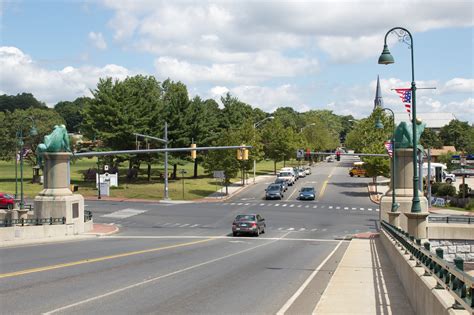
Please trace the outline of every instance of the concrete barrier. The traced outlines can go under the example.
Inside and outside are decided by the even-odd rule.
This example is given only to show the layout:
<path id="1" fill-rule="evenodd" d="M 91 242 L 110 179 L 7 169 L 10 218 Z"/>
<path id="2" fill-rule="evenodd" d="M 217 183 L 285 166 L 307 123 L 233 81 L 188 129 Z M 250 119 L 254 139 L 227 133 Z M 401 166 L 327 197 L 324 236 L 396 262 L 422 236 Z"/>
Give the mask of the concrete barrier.
<path id="1" fill-rule="evenodd" d="M 455 301 L 449 292 L 443 289 L 435 289 L 436 285 L 436 280 L 430 276 L 424 276 L 426 270 L 422 267 L 416 267 L 416 260 L 409 260 L 410 256 L 400 249 L 384 230 L 381 229 L 380 238 L 385 249 L 393 265 L 410 301 L 410 303 L 416 314 L 445 315 L 469 315 L 469 312 L 465 310 L 454 310 L 452 307 Z"/>

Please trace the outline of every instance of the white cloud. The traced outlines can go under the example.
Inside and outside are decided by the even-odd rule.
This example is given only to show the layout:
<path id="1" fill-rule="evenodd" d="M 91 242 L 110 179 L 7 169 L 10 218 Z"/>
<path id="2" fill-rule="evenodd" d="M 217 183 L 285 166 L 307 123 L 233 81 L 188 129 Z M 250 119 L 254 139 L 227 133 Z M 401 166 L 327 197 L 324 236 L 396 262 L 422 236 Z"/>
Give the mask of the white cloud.
<path id="1" fill-rule="evenodd" d="M 458 78 L 453 78 L 445 83 L 443 87 L 441 89 L 441 93 L 469 93 L 472 95 L 474 92 L 474 79 Z"/>
<path id="2" fill-rule="evenodd" d="M 26 92 L 32 93 L 38 100 L 43 101 L 51 106 L 62 100 L 73 100 L 78 97 L 85 96 L 91 96 L 90 89 L 94 89 L 98 82 L 99 78 L 110 77 L 119 79 L 123 79 L 132 74 L 127 68 L 112 64 L 101 67 L 96 67 L 88 66 L 77 68 L 69 66 L 59 70 L 51 70 L 45 69 L 36 64 L 31 58 L 16 47 L 0 47 L 0 67 L 2 71 L 0 78 L 0 85 L 2 88 L 2 93 L 11 94 Z"/>
<path id="3" fill-rule="evenodd" d="M 95 46 L 97 48 L 100 50 L 104 50 L 107 48 L 107 44 L 104 39 L 102 33 L 100 33 L 90 32 L 88 36 L 91 41 Z"/>

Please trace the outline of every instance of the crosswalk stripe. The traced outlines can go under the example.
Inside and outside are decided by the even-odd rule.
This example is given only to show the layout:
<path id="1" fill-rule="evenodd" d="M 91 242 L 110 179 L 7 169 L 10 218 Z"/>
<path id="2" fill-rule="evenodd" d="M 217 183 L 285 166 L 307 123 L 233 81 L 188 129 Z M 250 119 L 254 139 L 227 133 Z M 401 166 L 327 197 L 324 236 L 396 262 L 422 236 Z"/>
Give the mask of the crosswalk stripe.
<path id="1" fill-rule="evenodd" d="M 282 207 L 287 207 L 287 204 L 283 204 Z"/>
<path id="2" fill-rule="evenodd" d="M 289 208 L 290 207 L 294 207 L 294 204 L 290 204 Z"/>
<path id="3" fill-rule="evenodd" d="M 312 207 L 314 208 L 318 208 L 318 206 L 316 205 L 314 206 Z"/>
<path id="4" fill-rule="evenodd" d="M 289 228 L 286 230 L 291 231 L 295 230 L 293 229 L 295 228 Z"/>
<path id="5" fill-rule="evenodd" d="M 276 203 L 278 204 L 275 204 L 276 207 L 280 206 L 280 204 Z"/>
<path id="6" fill-rule="evenodd" d="M 352 206 L 352 210 L 357 210 L 357 208 L 353 207 Z"/>
<path id="7" fill-rule="evenodd" d="M 310 231 L 317 231 L 317 228 L 313 229 Z"/>
<path id="8" fill-rule="evenodd" d="M 364 208 L 360 208 L 361 211 L 364 211 Z"/>
<path id="9" fill-rule="evenodd" d="M 344 207 L 344 210 L 349 210 L 349 208 L 348 207 Z"/>
<path id="10" fill-rule="evenodd" d="M 238 206 L 239 204 L 239 206 L 243 204 L 244 203 L 237 203 Z"/>
<path id="11" fill-rule="evenodd" d="M 246 205 L 246 206 L 250 204 L 248 203 L 243 204 Z"/>
<path id="12" fill-rule="evenodd" d="M 341 208 L 339 206 L 335 208 L 338 210 Z"/>
<path id="13" fill-rule="evenodd" d="M 147 210 L 143 210 L 133 209 L 127 208 L 103 215 L 102 216 L 102 217 L 115 218 L 122 219 L 141 214 L 145 212 L 147 212 Z"/>
<path id="14" fill-rule="evenodd" d="M 324 232 L 328 230 L 326 229 L 321 230 Z"/>
<path id="15" fill-rule="evenodd" d="M 234 203 L 230 203 L 231 206 L 232 204 L 232 206 L 236 204 Z"/>
<path id="16" fill-rule="evenodd" d="M 309 208 L 309 205 L 306 205 L 305 208 Z"/>
<path id="17" fill-rule="evenodd" d="M 368 211 L 372 211 L 373 209 L 372 208 L 368 208 Z"/>
<path id="18" fill-rule="evenodd" d="M 299 231 L 303 231 L 307 229 L 304 228 L 300 228 Z"/>
<path id="19" fill-rule="evenodd" d="M 260 203 L 259 206 L 264 206 L 265 204 L 264 203 Z"/>
<path id="20" fill-rule="evenodd" d="M 201 224 L 195 224 L 193 225 L 189 227 L 196 227 L 200 225 Z"/>
<path id="21" fill-rule="evenodd" d="M 329 209 L 332 209 L 333 207 L 334 206 L 329 206 Z"/>
<path id="22" fill-rule="evenodd" d="M 178 227 L 185 227 L 190 225 L 188 224 L 184 224 L 180 226 Z"/>
<path id="23" fill-rule="evenodd" d="M 301 205 L 299 205 L 296 207 L 300 208 L 303 206 Z"/>
<path id="24" fill-rule="evenodd" d="M 277 229 L 279 230 L 280 231 L 284 228 L 281 227 Z"/>
<path id="25" fill-rule="evenodd" d="M 379 212 L 379 209 L 377 207 L 376 212 Z"/>

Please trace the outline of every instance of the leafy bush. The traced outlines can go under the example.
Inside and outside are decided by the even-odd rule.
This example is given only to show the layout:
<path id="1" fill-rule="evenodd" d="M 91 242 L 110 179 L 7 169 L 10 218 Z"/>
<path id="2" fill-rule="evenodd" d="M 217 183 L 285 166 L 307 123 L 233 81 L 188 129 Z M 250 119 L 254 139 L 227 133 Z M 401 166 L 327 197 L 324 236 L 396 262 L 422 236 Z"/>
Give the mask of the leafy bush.
<path id="1" fill-rule="evenodd" d="M 458 197 L 462 198 L 463 196 L 468 197 L 469 195 L 469 189 L 470 191 L 468 184 L 460 184 L 459 187 Z"/>
<path id="2" fill-rule="evenodd" d="M 469 203 L 466 204 L 465 209 L 468 210 L 474 210 L 474 200 L 471 199 L 469 202 Z"/>
<path id="3" fill-rule="evenodd" d="M 437 195 L 438 190 L 442 183 L 438 182 L 435 182 L 431 184 L 431 194 L 433 195 Z"/>
<path id="4" fill-rule="evenodd" d="M 436 193 L 433 193 L 433 189 L 432 191 L 432 194 L 439 196 L 454 196 L 456 195 L 456 191 L 455 187 L 449 184 L 445 183 L 435 183 L 440 185 L 435 189 Z"/>

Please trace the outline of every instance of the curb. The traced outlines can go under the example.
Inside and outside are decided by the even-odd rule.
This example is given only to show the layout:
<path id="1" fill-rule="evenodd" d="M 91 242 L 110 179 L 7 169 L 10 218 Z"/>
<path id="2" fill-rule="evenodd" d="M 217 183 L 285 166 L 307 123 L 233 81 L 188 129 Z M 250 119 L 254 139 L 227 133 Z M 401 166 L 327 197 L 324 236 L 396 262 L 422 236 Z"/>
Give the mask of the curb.
<path id="1" fill-rule="evenodd" d="M 94 236 L 94 235 L 98 237 L 111 235 L 119 232 L 119 230 L 118 226 L 112 223 L 110 224 L 105 224 L 95 223 L 92 230 L 86 233 L 83 233 L 83 235 L 87 235 Z M 113 229 L 109 231 L 105 232 L 95 232 L 93 231 L 96 226 L 97 228 L 104 227 L 113 227 Z"/>
<path id="2" fill-rule="evenodd" d="M 371 189 L 371 188 L 375 186 L 374 183 L 368 183 L 368 188 L 369 198 L 371 201 L 372 202 L 378 205 L 380 205 L 380 198 L 378 198 L 378 193 L 374 193 L 376 192 Z"/>

